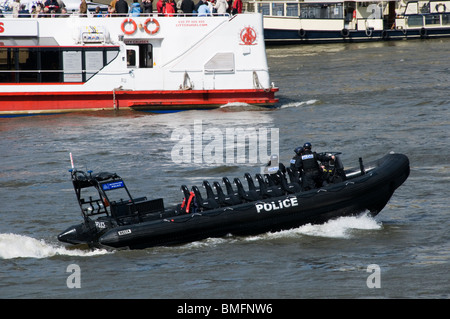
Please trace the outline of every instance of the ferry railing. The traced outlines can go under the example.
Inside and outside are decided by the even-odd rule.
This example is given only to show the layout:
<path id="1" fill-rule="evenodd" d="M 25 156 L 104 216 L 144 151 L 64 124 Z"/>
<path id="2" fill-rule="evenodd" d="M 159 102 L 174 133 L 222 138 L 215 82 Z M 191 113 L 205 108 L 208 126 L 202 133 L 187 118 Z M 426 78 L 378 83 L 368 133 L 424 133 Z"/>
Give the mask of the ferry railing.
<path id="1" fill-rule="evenodd" d="M 110 14 L 112 13 L 96 14 L 92 13 L 82 14 L 78 12 L 66 13 L 38 13 L 40 14 L 32 13 L 25 13 L 19 14 L 18 18 L 67 18 L 71 17 L 90 18 L 105 18 L 112 17 L 129 18 L 148 17 L 159 18 L 182 17 L 203 17 L 201 18 L 210 17 L 231 17 L 232 15 L 228 13 L 215 13 L 203 14 L 199 15 L 198 13 L 173 13 L 167 14 L 154 12 L 152 13 L 142 13 L 136 16 L 131 13 L 125 14 L 116 13 Z M 0 18 L 12 19 L 13 18 L 12 12 L 8 11 L 0 13 Z"/>
<path id="2" fill-rule="evenodd" d="M 293 0 L 289 1 L 250 1 L 244 3 L 244 12 L 251 12 L 260 13 L 265 16 L 278 16 L 293 17 L 298 18 L 300 15 L 300 9 L 299 4 L 305 2 L 302 0 Z"/>

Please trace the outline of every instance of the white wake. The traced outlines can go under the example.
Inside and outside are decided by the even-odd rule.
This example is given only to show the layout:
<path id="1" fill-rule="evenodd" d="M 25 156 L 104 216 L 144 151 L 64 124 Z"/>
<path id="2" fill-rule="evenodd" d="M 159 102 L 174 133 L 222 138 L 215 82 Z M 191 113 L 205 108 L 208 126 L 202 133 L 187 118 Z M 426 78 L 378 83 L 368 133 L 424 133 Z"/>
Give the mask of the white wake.
<path id="1" fill-rule="evenodd" d="M 288 108 L 299 107 L 313 105 L 319 102 L 319 100 L 313 99 L 312 100 L 296 102 L 293 102 L 281 105 L 280 109 L 281 108 Z"/>
<path id="2" fill-rule="evenodd" d="M 332 238 L 337 238 L 350 239 L 356 236 L 355 231 L 362 230 L 377 230 L 382 229 L 382 224 L 378 222 L 372 217 L 366 213 L 357 216 L 343 217 L 331 220 L 323 224 L 307 224 L 293 229 L 275 232 L 270 232 L 258 235 L 241 237 L 228 236 L 221 238 L 209 238 L 204 240 L 191 243 L 181 246 L 183 248 L 192 248 L 196 249 L 204 247 L 213 246 L 240 241 L 252 242 L 262 240 L 268 240 L 288 238 L 301 238 L 304 236 Z"/>
<path id="3" fill-rule="evenodd" d="M 46 258 L 58 255 L 75 256 L 90 256 L 107 254 L 109 252 L 105 250 L 92 250 L 68 249 L 63 246 L 60 246 L 48 243 L 43 240 L 39 240 L 28 236 L 10 233 L 0 233 L 0 259 L 27 258 Z"/>
<path id="4" fill-rule="evenodd" d="M 367 214 L 363 214 L 359 216 L 343 217 L 331 220 L 323 224 L 307 224 L 294 229 L 264 234 L 264 235 L 248 237 L 247 240 L 255 240 L 259 239 L 263 236 L 268 239 L 273 238 L 283 238 L 298 237 L 303 235 L 320 237 L 337 238 L 352 238 L 354 230 L 378 230 L 382 228 L 382 224 L 377 222 L 375 219 Z"/>

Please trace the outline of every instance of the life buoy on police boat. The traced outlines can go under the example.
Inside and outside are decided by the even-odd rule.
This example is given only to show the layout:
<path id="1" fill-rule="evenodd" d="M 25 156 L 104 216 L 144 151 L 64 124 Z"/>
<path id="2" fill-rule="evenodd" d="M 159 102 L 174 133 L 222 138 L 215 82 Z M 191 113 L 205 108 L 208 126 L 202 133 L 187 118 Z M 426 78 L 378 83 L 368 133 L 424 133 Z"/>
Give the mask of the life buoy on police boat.
<path id="1" fill-rule="evenodd" d="M 124 20 L 121 25 L 121 28 L 124 34 L 129 35 L 133 34 L 135 33 L 137 29 L 137 25 L 135 21 L 132 19 L 128 18 Z M 126 30 L 125 27 L 128 23 L 131 23 L 132 27 L 131 30 Z"/>
<path id="2" fill-rule="evenodd" d="M 148 18 L 145 22 L 143 28 L 144 26 L 144 30 L 149 34 L 154 34 L 158 32 L 160 28 L 160 24 L 159 23 L 156 19 L 152 18 Z M 151 23 L 155 24 L 155 28 L 152 30 L 148 29 L 148 24 Z"/>

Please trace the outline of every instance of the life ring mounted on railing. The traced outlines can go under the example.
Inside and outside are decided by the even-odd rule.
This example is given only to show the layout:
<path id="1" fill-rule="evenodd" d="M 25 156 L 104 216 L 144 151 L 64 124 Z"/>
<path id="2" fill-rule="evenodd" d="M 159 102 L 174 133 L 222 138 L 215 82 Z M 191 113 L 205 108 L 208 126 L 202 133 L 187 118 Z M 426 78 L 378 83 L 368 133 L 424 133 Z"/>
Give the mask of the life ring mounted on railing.
<path id="1" fill-rule="evenodd" d="M 158 32 L 160 28 L 160 24 L 159 23 L 156 19 L 152 18 L 148 18 L 145 22 L 143 26 L 145 31 L 149 34 L 154 34 Z M 148 29 L 149 22 L 155 25 L 155 28 L 152 30 Z"/>
<path id="2" fill-rule="evenodd" d="M 437 13 L 442 13 L 446 12 L 446 5 L 443 3 L 438 3 L 437 5 L 436 3 L 435 9 Z M 442 10 L 439 9 L 443 8 L 442 9 Z"/>
<path id="3" fill-rule="evenodd" d="M 135 33 L 137 29 L 137 25 L 135 21 L 132 19 L 128 18 L 124 20 L 121 25 L 121 29 L 125 35 L 131 35 Z M 127 30 L 126 27 L 126 25 L 129 23 L 131 23 L 132 27 L 131 30 Z"/>

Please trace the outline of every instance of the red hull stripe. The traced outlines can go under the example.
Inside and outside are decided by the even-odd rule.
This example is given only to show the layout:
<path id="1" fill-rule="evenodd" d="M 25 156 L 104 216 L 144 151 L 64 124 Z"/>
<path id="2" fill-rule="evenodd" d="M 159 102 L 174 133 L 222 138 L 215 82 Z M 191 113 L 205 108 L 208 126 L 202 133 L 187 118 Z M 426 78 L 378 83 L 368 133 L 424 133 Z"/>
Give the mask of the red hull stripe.
<path id="1" fill-rule="evenodd" d="M 244 103 L 262 106 L 272 106 L 279 101 L 274 96 L 279 88 L 272 88 L 268 90 L 255 89 L 243 90 L 185 90 L 163 91 L 109 91 L 91 92 L 87 91 L 79 92 L 42 92 L 0 93 L 0 114 L 19 114 L 52 113 L 93 110 L 115 109 L 128 108 L 153 110 L 196 109 L 214 108 L 231 103 Z"/>

